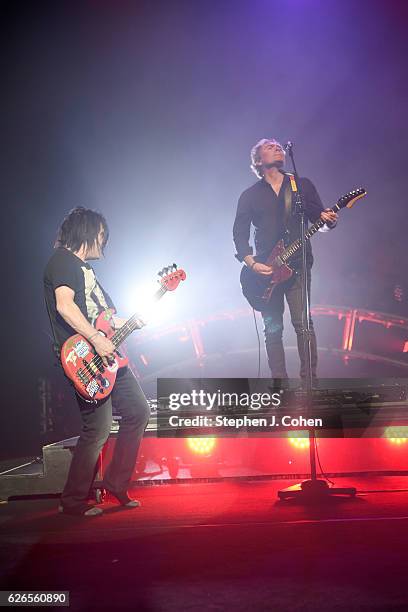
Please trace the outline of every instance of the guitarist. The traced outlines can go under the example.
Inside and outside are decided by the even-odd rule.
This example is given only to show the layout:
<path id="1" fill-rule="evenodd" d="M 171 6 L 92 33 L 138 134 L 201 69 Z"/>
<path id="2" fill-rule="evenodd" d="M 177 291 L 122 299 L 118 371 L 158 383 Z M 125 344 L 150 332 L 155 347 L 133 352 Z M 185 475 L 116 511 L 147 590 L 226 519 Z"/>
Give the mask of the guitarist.
<path id="1" fill-rule="evenodd" d="M 54 252 L 45 268 L 44 281 L 45 300 L 57 350 L 61 348 L 66 339 L 77 332 L 89 340 L 106 365 L 113 356 L 114 346 L 110 340 L 97 332 L 93 325 L 100 311 L 114 307 L 111 299 L 98 282 L 88 261 L 101 259 L 108 239 L 108 228 L 105 218 L 98 212 L 80 207 L 71 211 L 64 220 L 59 230 Z M 117 408 L 122 418 L 112 460 L 104 476 L 104 486 L 125 508 L 135 508 L 141 504 L 128 496 L 127 490 L 137 457 L 138 450 L 149 416 L 149 407 L 141 388 L 128 367 L 119 370 L 114 389 L 107 399 L 96 404 L 90 403 L 76 395 L 82 419 L 82 431 L 74 452 L 67 480 L 61 498 L 60 512 L 82 516 L 96 516 L 102 514 L 102 509 L 88 504 L 88 495 L 94 479 L 99 455 L 109 435 L 112 421 L 112 404 Z M 113 315 L 113 325 L 117 328 L 124 324 L 125 320 Z"/>
<path id="2" fill-rule="evenodd" d="M 299 215 L 294 214 L 294 210 L 290 179 L 281 172 L 285 162 L 285 151 L 281 144 L 273 139 L 262 139 L 251 149 L 251 168 L 260 180 L 242 193 L 239 199 L 233 230 L 233 236 L 236 249 L 236 258 L 247 265 L 258 275 L 271 275 L 271 268 L 267 265 L 255 261 L 252 248 L 249 243 L 251 224 L 255 227 L 254 239 L 257 257 L 266 260 L 278 241 L 283 238 L 286 245 L 300 237 L 300 220 Z M 264 323 L 265 344 L 272 377 L 278 379 L 287 378 L 287 373 L 282 339 L 283 327 L 284 297 L 288 303 L 292 324 L 297 335 L 298 350 L 301 362 L 300 377 L 305 378 L 305 358 L 303 345 L 302 322 L 301 253 L 297 253 L 289 262 L 295 272 L 290 279 L 276 287 L 262 315 Z M 299 180 L 308 221 L 314 222 L 320 217 L 326 224 L 325 228 L 333 228 L 337 221 L 337 214 L 328 209 L 324 210 L 322 203 L 315 187 L 309 179 L 303 178 Z M 316 339 L 312 322 L 311 321 L 311 338 L 312 376 L 316 381 L 317 355 Z M 307 241 L 307 274 L 308 290 L 310 299 L 311 270 L 313 259 L 310 241 Z"/>

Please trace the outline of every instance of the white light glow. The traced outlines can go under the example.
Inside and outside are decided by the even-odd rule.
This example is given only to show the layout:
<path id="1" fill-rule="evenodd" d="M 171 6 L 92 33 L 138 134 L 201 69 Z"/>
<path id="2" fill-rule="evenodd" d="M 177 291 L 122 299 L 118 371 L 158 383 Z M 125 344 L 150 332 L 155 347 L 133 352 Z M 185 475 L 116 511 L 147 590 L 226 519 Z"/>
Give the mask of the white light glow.
<path id="1" fill-rule="evenodd" d="M 154 296 L 160 287 L 158 283 L 148 283 L 144 285 L 136 286 L 128 295 L 126 301 L 127 305 L 127 309 L 131 314 L 138 313 L 144 322 L 150 326 L 154 325 L 163 324 L 174 319 L 175 314 L 177 310 L 177 304 L 174 298 L 173 292 L 167 292 L 157 301 Z"/>

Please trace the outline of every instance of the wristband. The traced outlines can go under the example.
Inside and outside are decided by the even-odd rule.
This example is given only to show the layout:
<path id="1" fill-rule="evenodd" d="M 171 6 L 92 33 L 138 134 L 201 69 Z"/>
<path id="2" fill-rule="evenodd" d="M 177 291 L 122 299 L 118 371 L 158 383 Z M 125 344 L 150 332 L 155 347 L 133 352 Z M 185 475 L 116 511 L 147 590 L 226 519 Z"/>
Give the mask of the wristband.
<path id="1" fill-rule="evenodd" d="M 95 336 L 96 336 L 100 333 L 98 332 L 96 332 L 93 334 L 88 338 L 90 342 Z"/>

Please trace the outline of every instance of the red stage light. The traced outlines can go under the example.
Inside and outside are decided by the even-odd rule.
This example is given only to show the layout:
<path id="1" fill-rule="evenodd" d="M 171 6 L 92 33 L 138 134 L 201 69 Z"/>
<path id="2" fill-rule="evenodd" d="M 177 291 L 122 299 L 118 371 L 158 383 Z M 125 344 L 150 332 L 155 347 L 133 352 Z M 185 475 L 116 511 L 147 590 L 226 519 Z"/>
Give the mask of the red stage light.
<path id="1" fill-rule="evenodd" d="M 208 438 L 202 437 L 204 438 L 188 438 L 186 443 L 189 449 L 195 453 L 202 455 L 210 455 L 214 449 L 216 444 L 216 438 Z"/>
<path id="2" fill-rule="evenodd" d="M 391 426 L 386 429 L 384 433 L 384 437 L 388 439 L 391 443 L 399 445 L 406 443 L 408 440 L 408 426 Z"/>

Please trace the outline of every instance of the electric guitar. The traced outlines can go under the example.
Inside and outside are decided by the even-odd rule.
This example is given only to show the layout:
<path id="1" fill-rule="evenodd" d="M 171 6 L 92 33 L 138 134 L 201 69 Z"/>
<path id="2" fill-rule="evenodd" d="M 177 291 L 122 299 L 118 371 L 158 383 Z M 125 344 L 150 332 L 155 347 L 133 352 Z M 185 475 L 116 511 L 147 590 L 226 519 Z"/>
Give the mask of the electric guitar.
<path id="1" fill-rule="evenodd" d="M 108 309 L 100 313 L 95 324 L 96 330 L 111 340 L 115 347 L 114 358 L 105 366 L 101 358 L 96 352 L 90 341 L 80 334 L 76 334 L 67 339 L 61 348 L 61 361 L 64 372 L 74 386 L 77 393 L 87 401 L 94 402 L 107 398 L 113 390 L 119 368 L 128 365 L 129 361 L 125 354 L 119 350 L 120 346 L 132 332 L 142 327 L 146 324 L 140 319 L 140 315 L 133 314 L 120 329 L 115 330 L 110 322 L 115 310 Z M 161 299 L 166 292 L 175 290 L 181 281 L 185 281 L 186 273 L 181 269 L 177 269 L 177 264 L 173 265 L 159 272 L 159 278 L 160 287 L 153 297 L 153 302 Z"/>
<path id="2" fill-rule="evenodd" d="M 244 265 L 241 271 L 240 278 L 241 286 L 243 294 L 253 309 L 262 311 L 266 308 L 274 290 L 279 284 L 288 280 L 293 275 L 293 269 L 288 265 L 288 261 L 301 247 L 301 237 L 286 247 L 282 239 L 275 246 L 269 256 L 265 259 L 258 257 L 254 257 L 255 261 L 264 263 L 272 268 L 272 274 L 267 276 L 259 274 Z M 351 208 L 355 202 L 366 195 L 366 189 L 360 188 L 348 193 L 339 199 L 337 203 L 330 210 L 336 212 L 346 207 Z M 320 217 L 304 234 L 305 239 L 309 240 L 325 223 Z"/>

